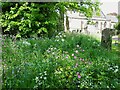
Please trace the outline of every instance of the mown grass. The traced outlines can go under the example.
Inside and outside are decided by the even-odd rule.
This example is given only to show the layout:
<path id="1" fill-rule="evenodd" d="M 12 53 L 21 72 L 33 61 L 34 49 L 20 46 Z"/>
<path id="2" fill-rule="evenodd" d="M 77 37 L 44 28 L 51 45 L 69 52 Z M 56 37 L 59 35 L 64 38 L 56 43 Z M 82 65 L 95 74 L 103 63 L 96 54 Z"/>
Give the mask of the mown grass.
<path id="1" fill-rule="evenodd" d="M 79 34 L 78 34 L 59 33 L 56 37 L 50 39 L 48 38 L 29 39 L 25 39 L 15 40 L 10 38 L 6 38 L 2 41 L 4 42 L 3 47 L 3 51 L 2 56 L 3 60 L 2 65 L 3 63 L 3 85 L 2 83 L 3 88 L 56 88 L 107 88 L 119 88 L 119 75 L 120 77 L 119 69 L 118 56 L 115 52 L 106 50 L 100 46 L 100 42 L 95 39 L 91 37 Z"/>

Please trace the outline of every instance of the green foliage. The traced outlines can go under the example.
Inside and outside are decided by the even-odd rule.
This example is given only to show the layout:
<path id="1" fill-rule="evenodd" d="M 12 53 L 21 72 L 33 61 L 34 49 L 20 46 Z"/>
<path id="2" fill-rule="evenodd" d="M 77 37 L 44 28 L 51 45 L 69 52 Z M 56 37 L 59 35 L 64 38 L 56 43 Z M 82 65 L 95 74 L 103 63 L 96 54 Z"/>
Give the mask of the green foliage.
<path id="1" fill-rule="evenodd" d="M 115 30 L 116 28 L 118 30 L 117 34 L 120 34 L 120 16 L 118 14 L 117 19 L 118 17 L 118 22 L 115 26 Z"/>
<path id="2" fill-rule="evenodd" d="M 119 70 L 119 60 L 118 55 L 110 51 L 109 52 L 100 46 L 100 42 L 91 37 L 80 35 L 63 33 L 59 33 L 55 38 L 51 38 L 51 39 L 47 38 L 29 39 L 21 39 L 16 41 L 16 40 L 8 38 L 3 39 L 4 44 L 3 47 L 3 52 L 2 56 L 3 60 L 2 65 L 3 63 L 3 88 L 37 88 L 43 88 L 41 89 L 48 88 L 94 88 L 119 88 L 119 78 L 120 74 L 118 68 Z"/>
<path id="3" fill-rule="evenodd" d="M 9 31 L 10 34 L 19 34 L 20 36 L 29 37 L 35 34 L 47 33 L 54 29 L 55 30 L 56 23 L 58 22 L 57 15 L 58 17 L 56 10 L 55 12 L 54 3 L 39 3 L 41 4 L 37 3 L 24 3 L 21 5 L 20 5 L 17 3 L 15 3 L 14 7 L 11 7 L 9 13 L 7 10 L 2 16 L 2 24 L 3 28 L 6 28 L 2 30 L 4 30 L 4 32 Z M 11 32 L 14 31 L 16 32 Z M 52 28 L 49 28 L 50 27 Z"/>
<path id="4" fill-rule="evenodd" d="M 92 17 L 94 11 L 100 10 L 97 8 L 99 7 L 99 3 L 95 2 L 92 2 L 89 0 L 82 2 L 82 5 L 81 3 L 73 2 L 52 2 L 54 3 L 46 2 L 41 2 L 37 3 L 29 2 L 19 2 L 15 3 L 5 2 L 3 3 L 2 1 L 2 18 L 0 21 L 1 27 L 2 25 L 3 34 L 15 35 L 17 37 L 33 37 L 37 35 L 39 36 L 44 35 L 46 35 L 50 37 L 56 32 L 60 30 L 60 29 L 64 30 L 64 14 L 65 14 L 67 10 L 72 10 L 80 12 L 84 14 L 88 17 Z"/>

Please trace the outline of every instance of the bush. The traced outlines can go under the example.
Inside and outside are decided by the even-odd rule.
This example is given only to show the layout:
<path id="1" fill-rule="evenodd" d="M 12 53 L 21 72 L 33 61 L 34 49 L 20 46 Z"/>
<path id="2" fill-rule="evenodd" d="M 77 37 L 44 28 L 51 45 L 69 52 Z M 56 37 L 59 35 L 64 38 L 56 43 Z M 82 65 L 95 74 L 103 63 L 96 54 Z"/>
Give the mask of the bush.
<path id="1" fill-rule="evenodd" d="M 72 34 L 63 33 L 59 33 L 55 38 L 47 39 L 49 38 L 28 39 L 22 39 L 18 41 L 12 41 L 12 39 L 8 38 L 4 39 L 3 52 L 2 56 L 3 60 L 3 88 L 38 88 L 69 88 L 119 88 L 119 78 L 120 74 L 118 71 L 119 67 L 119 63 L 114 62 L 118 61 L 118 57 L 115 53 L 106 50 L 101 47 L 99 42 L 93 38 L 88 36 Z"/>
<path id="2" fill-rule="evenodd" d="M 2 7 L 3 11 L 2 14 L 2 18 L 0 20 L 1 21 L 0 23 L 2 27 L 3 31 L 3 34 L 15 35 L 17 38 L 24 37 L 34 37 L 44 35 L 48 36 L 52 36 L 54 31 L 56 30 L 58 21 L 59 15 L 55 10 L 56 10 L 56 6 L 55 4 L 57 3 L 47 3 L 49 2 L 45 3 L 41 2 L 37 3 L 25 2 L 27 3 L 23 2 L 18 2 L 20 3 L 16 2 L 17 3 L 4 2 L 6 3 L 2 3 Z M 8 8 L 10 9 L 7 9 Z"/>

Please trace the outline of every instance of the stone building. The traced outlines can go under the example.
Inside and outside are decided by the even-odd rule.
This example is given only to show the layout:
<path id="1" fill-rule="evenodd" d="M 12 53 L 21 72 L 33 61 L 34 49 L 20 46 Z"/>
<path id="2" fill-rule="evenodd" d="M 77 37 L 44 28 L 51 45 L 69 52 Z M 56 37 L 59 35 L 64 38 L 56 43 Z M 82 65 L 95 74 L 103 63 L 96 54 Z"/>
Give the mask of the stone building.
<path id="1" fill-rule="evenodd" d="M 120 16 L 120 0 L 118 3 L 118 13 Z"/>
<path id="2" fill-rule="evenodd" d="M 65 31 L 75 32 L 80 33 L 91 35 L 96 37 L 101 38 L 101 33 L 103 29 L 108 28 L 113 29 L 115 24 L 117 23 L 115 22 L 118 22 L 117 18 L 113 16 L 109 15 L 106 15 L 106 17 L 102 11 L 101 10 L 100 16 L 93 16 L 89 21 L 88 18 L 84 16 L 84 15 L 77 12 L 71 11 L 67 11 L 67 14 L 64 19 L 64 23 Z"/>

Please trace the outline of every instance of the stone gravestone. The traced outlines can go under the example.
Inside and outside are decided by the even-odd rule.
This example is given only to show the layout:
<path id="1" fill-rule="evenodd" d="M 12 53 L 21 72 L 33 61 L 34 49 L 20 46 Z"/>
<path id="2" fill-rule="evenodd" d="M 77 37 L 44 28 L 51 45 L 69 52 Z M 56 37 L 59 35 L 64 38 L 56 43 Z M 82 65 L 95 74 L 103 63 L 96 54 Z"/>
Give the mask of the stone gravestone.
<path id="1" fill-rule="evenodd" d="M 111 49 L 112 43 L 112 35 L 114 35 L 114 33 L 113 29 L 105 28 L 107 29 L 102 30 L 101 44 L 101 46 L 102 46 L 107 49 L 109 49 L 107 50 Z"/>

